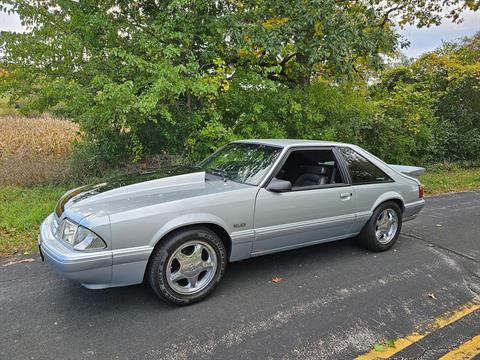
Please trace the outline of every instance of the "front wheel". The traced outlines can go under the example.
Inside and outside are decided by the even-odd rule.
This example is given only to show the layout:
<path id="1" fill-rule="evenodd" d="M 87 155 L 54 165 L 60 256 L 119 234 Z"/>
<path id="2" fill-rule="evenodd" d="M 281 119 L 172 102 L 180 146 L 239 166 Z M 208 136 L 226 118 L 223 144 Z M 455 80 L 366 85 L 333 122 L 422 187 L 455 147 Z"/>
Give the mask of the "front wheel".
<path id="1" fill-rule="evenodd" d="M 399 236 L 402 224 L 402 216 L 400 208 L 396 202 L 388 201 L 378 206 L 373 213 L 369 221 L 365 226 L 359 236 L 359 238 L 363 245 L 369 249 L 375 251 L 383 251 L 387 250 L 393 246 Z"/>
<path id="2" fill-rule="evenodd" d="M 216 285 L 221 279 L 225 271 L 227 260 L 225 248 L 222 241 L 217 234 L 207 228 L 196 227 L 188 229 L 177 231 L 169 235 L 153 252 L 147 270 L 147 278 L 152 288 L 161 299 L 169 303 L 180 305 L 187 305 L 201 300 L 213 291 Z"/>

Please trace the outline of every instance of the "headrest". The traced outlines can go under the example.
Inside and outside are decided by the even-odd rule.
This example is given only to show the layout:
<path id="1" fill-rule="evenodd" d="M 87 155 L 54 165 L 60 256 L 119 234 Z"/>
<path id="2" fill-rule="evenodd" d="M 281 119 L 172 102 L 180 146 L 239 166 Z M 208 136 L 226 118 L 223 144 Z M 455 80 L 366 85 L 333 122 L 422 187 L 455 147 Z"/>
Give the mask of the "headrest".
<path id="1" fill-rule="evenodd" d="M 323 166 L 306 166 L 305 168 L 305 172 L 307 173 L 311 173 L 319 175 L 328 175 L 328 168 L 327 168 Z"/>

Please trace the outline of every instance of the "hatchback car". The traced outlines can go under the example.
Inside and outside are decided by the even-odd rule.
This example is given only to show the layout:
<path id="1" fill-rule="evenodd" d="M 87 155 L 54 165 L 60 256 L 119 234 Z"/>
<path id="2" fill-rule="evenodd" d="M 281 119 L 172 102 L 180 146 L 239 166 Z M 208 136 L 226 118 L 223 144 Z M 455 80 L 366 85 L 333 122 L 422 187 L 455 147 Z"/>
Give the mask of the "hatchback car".
<path id="1" fill-rule="evenodd" d="M 138 284 L 146 280 L 160 297 L 168 302 L 183 305 L 201 300 L 211 292 L 222 278 L 228 263 L 252 257 L 356 236 L 362 244 L 373 251 L 384 251 L 393 246 L 397 239 L 403 222 L 414 218 L 424 206 L 423 187 L 415 177 L 423 173 L 424 168 L 389 165 L 356 145 L 331 142 L 299 140 L 246 140 L 229 143 L 197 165 L 165 168 L 158 171 L 126 176 L 98 184 L 85 186 L 66 192 L 59 201 L 54 212 L 41 224 L 39 246 L 42 255 L 59 273 L 92 289 Z"/>

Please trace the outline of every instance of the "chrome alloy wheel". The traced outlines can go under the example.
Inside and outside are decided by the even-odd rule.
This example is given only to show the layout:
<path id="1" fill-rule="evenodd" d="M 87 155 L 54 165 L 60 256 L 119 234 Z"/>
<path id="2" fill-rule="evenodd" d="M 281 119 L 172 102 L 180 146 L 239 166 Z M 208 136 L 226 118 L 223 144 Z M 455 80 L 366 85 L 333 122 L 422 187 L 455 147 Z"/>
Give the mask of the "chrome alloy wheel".
<path id="1" fill-rule="evenodd" d="M 200 240 L 193 240 L 183 244 L 175 250 L 173 254 L 169 257 L 166 270 L 166 279 L 170 287 L 177 293 L 185 295 L 191 295 L 199 292 L 209 285 L 216 273 L 218 265 L 216 251 L 207 243 Z"/>
<path id="2" fill-rule="evenodd" d="M 398 217 L 397 213 L 393 209 L 387 208 L 380 213 L 376 221 L 376 238 L 378 242 L 384 245 L 389 243 L 395 236 L 398 228 Z"/>

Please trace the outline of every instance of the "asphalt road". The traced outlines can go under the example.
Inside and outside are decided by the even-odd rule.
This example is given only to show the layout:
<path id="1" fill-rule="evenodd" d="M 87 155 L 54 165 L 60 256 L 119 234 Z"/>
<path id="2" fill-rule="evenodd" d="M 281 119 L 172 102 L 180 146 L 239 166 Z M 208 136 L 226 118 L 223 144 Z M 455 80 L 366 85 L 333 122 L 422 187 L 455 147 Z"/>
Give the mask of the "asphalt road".
<path id="1" fill-rule="evenodd" d="M 35 256 L 35 261 L 11 264 L 19 259 L 0 259 L 0 359 L 208 359 L 249 359 L 335 359 L 352 358 L 369 350 L 382 339 L 396 339 L 473 299 L 480 293 L 480 191 L 440 196 L 428 199 L 426 208 L 416 220 L 406 223 L 394 249 L 384 253 L 371 253 L 361 248 L 351 239 L 258 258 L 231 264 L 223 281 L 213 295 L 203 302 L 182 309 L 161 303 L 146 285 L 104 290 L 88 290 L 73 282 L 61 279 Z M 480 317 L 477 312 L 398 353 L 399 358 L 433 359 L 472 336 L 480 334 Z M 273 277 L 282 277 L 279 283 L 270 282 Z"/>

